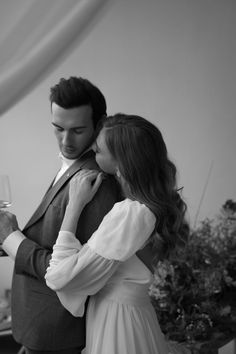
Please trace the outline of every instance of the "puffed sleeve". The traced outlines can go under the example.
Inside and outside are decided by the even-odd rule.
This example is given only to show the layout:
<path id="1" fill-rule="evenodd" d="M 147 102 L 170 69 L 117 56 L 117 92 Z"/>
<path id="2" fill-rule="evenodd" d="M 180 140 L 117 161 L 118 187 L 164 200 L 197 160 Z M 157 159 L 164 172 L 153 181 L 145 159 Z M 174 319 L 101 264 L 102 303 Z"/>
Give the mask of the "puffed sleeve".
<path id="1" fill-rule="evenodd" d="M 115 204 L 113 208 L 104 218 L 99 228 L 94 233 L 88 242 L 82 246 L 72 233 L 63 231 L 60 232 L 56 243 L 53 248 L 53 252 L 51 260 L 45 276 L 46 282 L 51 289 L 55 290 L 63 306 L 69 310 L 74 316 L 82 316 L 84 312 L 84 306 L 87 296 L 93 295 L 99 291 L 107 282 L 119 265 L 120 262 L 124 261 L 133 255 L 141 248 L 152 233 L 155 223 L 155 217 L 146 206 L 136 201 L 126 200 Z"/>
<path id="2" fill-rule="evenodd" d="M 88 241 L 89 247 L 102 257 L 121 261 L 125 261 L 138 251 L 144 244 L 150 236 L 155 226 L 156 219 L 153 213 L 143 204 L 137 201 L 133 201 L 129 199 L 115 204 L 111 211 L 105 216 L 101 224 Z"/>

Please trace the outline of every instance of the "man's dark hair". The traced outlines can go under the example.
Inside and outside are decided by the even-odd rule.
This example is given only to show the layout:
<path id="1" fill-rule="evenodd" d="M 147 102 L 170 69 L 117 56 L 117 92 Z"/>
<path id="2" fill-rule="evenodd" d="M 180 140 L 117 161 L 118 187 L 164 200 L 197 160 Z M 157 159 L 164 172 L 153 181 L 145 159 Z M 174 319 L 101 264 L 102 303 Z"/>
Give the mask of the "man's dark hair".
<path id="1" fill-rule="evenodd" d="M 97 124 L 102 117 L 107 114 L 106 111 L 106 101 L 104 96 L 100 90 L 88 80 L 80 77 L 71 77 L 68 79 L 61 78 L 58 84 L 50 88 L 50 96 L 49 96 L 51 104 L 54 102 L 61 107 L 65 109 L 69 109 L 79 107 L 84 105 L 88 105 L 92 107 L 93 113 L 92 119 L 93 119 L 94 128 L 96 128 Z"/>

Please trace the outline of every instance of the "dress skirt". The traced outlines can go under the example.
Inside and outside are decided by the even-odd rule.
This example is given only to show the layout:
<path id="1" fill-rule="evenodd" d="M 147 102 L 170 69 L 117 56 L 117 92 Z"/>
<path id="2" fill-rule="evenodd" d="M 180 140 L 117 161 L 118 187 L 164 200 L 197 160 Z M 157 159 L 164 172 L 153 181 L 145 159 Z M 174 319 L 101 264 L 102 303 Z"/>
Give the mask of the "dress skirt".
<path id="1" fill-rule="evenodd" d="M 140 284 L 134 284 L 127 282 L 128 283 L 112 284 L 107 285 L 97 294 L 90 298 L 87 315 L 87 323 L 86 354 L 145 354 L 167 354 L 171 353 L 158 323 L 155 311 L 150 301 L 146 287 Z"/>

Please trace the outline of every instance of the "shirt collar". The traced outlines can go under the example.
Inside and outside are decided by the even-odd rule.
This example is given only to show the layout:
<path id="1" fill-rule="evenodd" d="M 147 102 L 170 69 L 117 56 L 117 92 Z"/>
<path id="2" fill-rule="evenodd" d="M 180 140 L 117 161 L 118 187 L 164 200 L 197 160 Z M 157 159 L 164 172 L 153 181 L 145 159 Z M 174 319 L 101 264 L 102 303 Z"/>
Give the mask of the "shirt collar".
<path id="1" fill-rule="evenodd" d="M 91 150 L 92 150 L 92 146 L 91 146 L 85 150 L 79 157 L 78 159 L 68 159 L 65 157 L 63 155 L 60 151 L 59 154 L 59 158 L 60 158 L 62 162 L 62 166 L 65 167 L 69 168 L 75 161 L 79 159 L 86 153 Z"/>
<path id="2" fill-rule="evenodd" d="M 75 159 L 68 159 L 62 155 L 61 151 L 59 154 L 59 158 L 61 159 L 62 165 L 64 167 L 70 168 L 69 167 L 77 160 Z"/>

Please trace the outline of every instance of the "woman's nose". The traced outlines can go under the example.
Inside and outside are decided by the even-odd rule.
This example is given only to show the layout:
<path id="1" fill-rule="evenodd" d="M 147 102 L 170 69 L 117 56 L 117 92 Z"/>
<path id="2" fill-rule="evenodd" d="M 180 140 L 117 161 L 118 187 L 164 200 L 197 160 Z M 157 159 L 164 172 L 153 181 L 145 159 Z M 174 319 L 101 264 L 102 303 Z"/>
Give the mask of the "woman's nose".
<path id="1" fill-rule="evenodd" d="M 92 149 L 96 154 L 96 146 L 95 141 L 92 145 Z"/>

